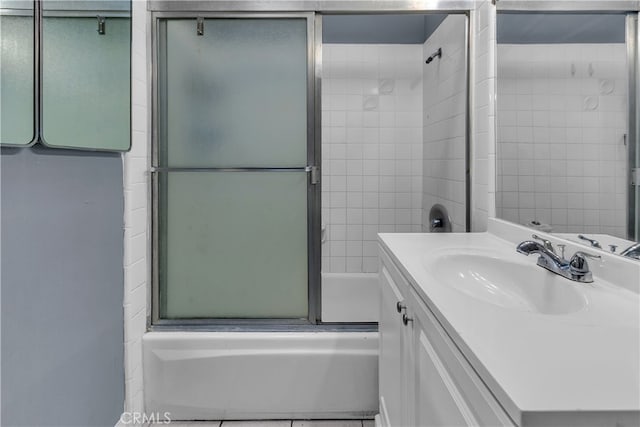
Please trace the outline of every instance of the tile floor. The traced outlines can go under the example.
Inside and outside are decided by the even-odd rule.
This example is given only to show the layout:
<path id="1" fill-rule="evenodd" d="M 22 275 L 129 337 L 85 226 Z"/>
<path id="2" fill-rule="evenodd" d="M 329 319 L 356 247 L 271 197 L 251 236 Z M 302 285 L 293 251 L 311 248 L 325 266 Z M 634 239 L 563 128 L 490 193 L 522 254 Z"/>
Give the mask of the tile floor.
<path id="1" fill-rule="evenodd" d="M 149 427 L 240 427 L 375 427 L 375 420 L 368 419 L 364 420 L 284 420 L 262 421 L 220 421 L 192 422 L 176 421 L 169 424 L 150 424 Z"/>

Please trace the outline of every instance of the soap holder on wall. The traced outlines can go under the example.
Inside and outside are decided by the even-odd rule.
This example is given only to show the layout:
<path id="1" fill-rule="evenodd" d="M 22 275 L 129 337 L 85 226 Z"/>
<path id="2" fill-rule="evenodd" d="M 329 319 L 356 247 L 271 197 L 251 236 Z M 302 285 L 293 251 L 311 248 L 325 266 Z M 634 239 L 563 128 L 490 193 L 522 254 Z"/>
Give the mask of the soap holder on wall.
<path id="1" fill-rule="evenodd" d="M 379 82 L 379 93 L 382 95 L 388 95 L 393 93 L 394 92 L 395 84 L 395 80 L 393 79 L 380 79 Z"/>
<path id="2" fill-rule="evenodd" d="M 586 111 L 593 111 L 597 110 L 599 104 L 599 100 L 597 96 L 588 96 L 584 98 L 583 105 L 583 110 Z"/>
<path id="3" fill-rule="evenodd" d="M 368 95 L 370 96 L 365 96 L 363 99 L 363 110 L 368 111 L 373 111 L 378 109 L 379 102 L 378 97 L 377 95 Z"/>

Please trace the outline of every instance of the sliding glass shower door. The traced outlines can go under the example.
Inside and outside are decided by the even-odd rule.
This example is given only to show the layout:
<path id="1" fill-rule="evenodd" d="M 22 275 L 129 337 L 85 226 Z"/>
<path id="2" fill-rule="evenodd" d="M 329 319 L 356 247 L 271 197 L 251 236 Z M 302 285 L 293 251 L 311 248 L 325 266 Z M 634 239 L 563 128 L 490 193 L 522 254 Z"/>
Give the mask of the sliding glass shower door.
<path id="1" fill-rule="evenodd" d="M 154 145 L 155 258 L 154 267 L 157 284 L 155 319 L 307 319 L 309 315 L 308 287 L 309 265 L 309 201 L 314 190 L 309 173 L 314 162 L 312 112 L 309 45 L 313 22 L 309 16 L 252 17 L 228 16 L 204 18 L 167 17 L 157 20 L 157 106 Z"/>

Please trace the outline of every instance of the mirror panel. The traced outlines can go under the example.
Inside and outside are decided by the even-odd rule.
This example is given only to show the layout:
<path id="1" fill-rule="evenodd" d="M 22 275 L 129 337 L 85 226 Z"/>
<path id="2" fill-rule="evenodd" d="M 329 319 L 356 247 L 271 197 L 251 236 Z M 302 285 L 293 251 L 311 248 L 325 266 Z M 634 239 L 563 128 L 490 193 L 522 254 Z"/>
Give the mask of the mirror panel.
<path id="1" fill-rule="evenodd" d="M 592 15 L 523 13 L 499 13 L 497 24 L 497 113 L 496 212 L 498 217 L 547 232 L 562 233 L 577 239 L 577 234 L 607 235 L 622 239 L 627 239 L 628 159 L 629 141 L 628 65 L 625 38 L 625 15 Z"/>
<path id="2" fill-rule="evenodd" d="M 131 25 L 129 1 L 98 2 L 64 2 L 50 1 L 44 3 L 43 32 L 43 47 L 42 140 L 47 146 L 96 150 L 125 151 L 130 148 L 130 68 Z"/>
<path id="3" fill-rule="evenodd" d="M 33 2 L 23 1 L 0 1 L 0 68 L 0 145 L 25 146 L 32 143 L 35 135 L 34 120 L 34 31 Z"/>

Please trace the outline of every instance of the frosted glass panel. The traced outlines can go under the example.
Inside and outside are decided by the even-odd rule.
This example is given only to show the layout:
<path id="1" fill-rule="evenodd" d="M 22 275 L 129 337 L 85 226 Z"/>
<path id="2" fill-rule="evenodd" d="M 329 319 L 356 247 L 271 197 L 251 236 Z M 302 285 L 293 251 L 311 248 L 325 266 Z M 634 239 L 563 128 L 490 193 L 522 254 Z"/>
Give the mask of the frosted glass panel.
<path id="1" fill-rule="evenodd" d="M 126 151 L 130 146 L 130 18 L 105 17 L 105 35 L 98 34 L 98 22 L 95 16 L 89 18 L 45 17 L 43 27 L 43 137 L 47 145 L 52 146 L 101 150 Z"/>
<path id="2" fill-rule="evenodd" d="M 206 19 L 204 23 L 204 36 L 196 35 L 196 19 L 175 19 L 162 22 L 161 70 L 161 165 L 175 167 L 199 166 L 204 167 L 293 167 L 306 165 L 307 115 L 307 44 L 305 19 Z"/>
<path id="3" fill-rule="evenodd" d="M 305 172 L 173 172 L 161 175 L 161 183 L 165 196 L 160 198 L 163 215 L 160 226 L 160 256 L 161 318 L 307 318 L 307 178 Z"/>
<path id="4" fill-rule="evenodd" d="M 0 43 L 1 47 L 0 60 L 0 144 L 27 145 L 34 139 L 34 71 L 33 16 L 19 16 L 1 15 L 0 20 Z M 32 14 L 32 10 L 24 11 L 24 15 Z"/>

